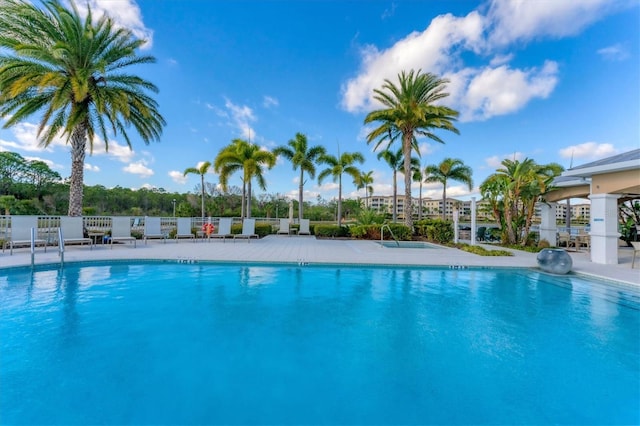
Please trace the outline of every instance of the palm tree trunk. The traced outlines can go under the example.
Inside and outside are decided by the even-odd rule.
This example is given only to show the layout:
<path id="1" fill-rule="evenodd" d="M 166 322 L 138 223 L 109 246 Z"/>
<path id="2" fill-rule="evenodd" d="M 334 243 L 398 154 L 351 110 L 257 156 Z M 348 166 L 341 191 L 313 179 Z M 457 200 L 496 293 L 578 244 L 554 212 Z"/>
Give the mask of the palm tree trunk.
<path id="1" fill-rule="evenodd" d="M 201 175 L 201 211 L 202 217 L 204 220 L 205 216 L 205 194 L 204 179 L 204 175 L 205 174 Z"/>
<path id="2" fill-rule="evenodd" d="M 247 218 L 251 218 L 251 193 L 252 195 L 251 179 L 249 179 L 247 185 L 247 189 L 246 212 L 246 216 Z"/>
<path id="3" fill-rule="evenodd" d="M 422 220 L 422 178 L 420 182 L 419 193 L 419 201 L 418 218 L 420 220 Z"/>
<path id="4" fill-rule="evenodd" d="M 446 202 L 447 198 L 446 191 L 446 180 L 444 183 L 443 193 L 442 216 L 442 220 L 446 220 Z"/>
<path id="5" fill-rule="evenodd" d="M 299 193 L 299 202 L 298 215 L 299 221 L 301 221 L 303 217 L 303 188 L 304 184 L 303 175 L 304 172 L 301 166 L 300 168 L 300 172 Z"/>
<path id="6" fill-rule="evenodd" d="M 341 226 L 342 212 L 342 183 L 341 174 L 339 177 L 339 188 L 338 203 L 337 216 L 337 220 L 338 226 Z"/>
<path id="7" fill-rule="evenodd" d="M 393 198 L 392 215 L 392 219 L 393 223 L 397 223 L 397 172 L 395 169 L 393 172 Z"/>
<path id="8" fill-rule="evenodd" d="M 244 179 L 243 181 L 242 190 L 241 209 L 241 219 L 244 219 L 246 210 L 245 211 L 246 197 L 246 183 Z"/>
<path id="9" fill-rule="evenodd" d="M 71 139 L 71 155 L 72 159 L 70 183 L 68 214 L 70 216 L 82 216 L 83 196 L 83 188 L 84 166 L 86 151 L 86 141 L 87 129 L 84 123 L 75 127 Z"/>
<path id="10" fill-rule="evenodd" d="M 404 206 L 404 222 L 411 232 L 413 232 L 412 202 L 411 195 L 411 155 L 413 132 L 403 134 L 403 144 L 404 166 L 405 201 Z"/>

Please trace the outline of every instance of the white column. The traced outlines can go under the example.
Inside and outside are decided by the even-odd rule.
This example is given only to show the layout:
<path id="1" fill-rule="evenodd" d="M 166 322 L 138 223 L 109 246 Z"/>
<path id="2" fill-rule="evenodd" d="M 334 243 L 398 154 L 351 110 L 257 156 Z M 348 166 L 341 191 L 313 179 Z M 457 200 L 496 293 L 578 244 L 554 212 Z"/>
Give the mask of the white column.
<path id="1" fill-rule="evenodd" d="M 540 208 L 541 222 L 539 234 L 540 240 L 546 240 L 552 246 L 557 246 L 557 238 L 556 215 L 556 203 L 551 203 L 541 202 L 539 204 Z"/>
<path id="2" fill-rule="evenodd" d="M 471 240 L 470 244 L 475 246 L 476 242 L 476 201 L 475 197 L 471 197 L 471 229 L 470 236 Z"/>
<path id="3" fill-rule="evenodd" d="M 591 243 L 591 261 L 595 263 L 604 264 L 618 264 L 618 242 L 620 235 L 618 231 L 618 205 L 617 201 L 620 196 L 613 194 L 591 194 L 589 197 L 591 201 L 591 229 L 590 233 Z"/>
<path id="4" fill-rule="evenodd" d="M 459 214 L 458 209 L 454 207 L 453 213 L 454 231 L 454 242 L 456 245 L 459 241 L 459 225 L 458 227 L 459 219 Z"/>

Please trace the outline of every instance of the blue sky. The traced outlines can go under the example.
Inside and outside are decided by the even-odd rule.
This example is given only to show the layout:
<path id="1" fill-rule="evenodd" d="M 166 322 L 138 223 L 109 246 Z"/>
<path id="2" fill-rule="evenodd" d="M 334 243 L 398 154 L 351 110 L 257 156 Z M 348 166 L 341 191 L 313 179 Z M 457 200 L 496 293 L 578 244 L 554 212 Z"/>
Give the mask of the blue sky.
<path id="1" fill-rule="evenodd" d="M 392 194 L 392 173 L 366 142 L 365 114 L 377 107 L 372 98 L 373 89 L 381 86 L 385 78 L 395 81 L 400 70 L 420 69 L 450 79 L 445 104 L 461 112 L 457 126 L 461 134 L 437 133 L 447 143 L 419 140 L 423 166 L 438 163 L 447 157 L 459 158 L 474 170 L 474 190 L 452 183 L 447 195 L 462 199 L 479 196 L 477 187 L 506 158 L 532 158 L 539 163 L 557 162 L 567 167 L 581 164 L 640 147 L 640 1 L 619 0 L 558 1 L 554 0 L 432 1 L 283 1 L 89 0 L 93 11 L 104 12 L 149 41 L 142 53 L 154 55 L 158 62 L 134 70 L 160 87 L 157 99 L 167 123 L 161 142 L 144 145 L 132 130 L 133 151 L 118 136 L 109 141 L 109 154 L 100 140 L 95 142 L 93 155 L 86 157 L 85 184 L 136 188 L 152 187 L 181 192 L 194 192 L 200 177 L 193 175 L 183 178 L 183 170 L 214 159 L 220 149 L 236 137 L 246 138 L 268 149 L 285 144 L 298 132 L 306 134 L 311 145 L 322 145 L 331 153 L 360 151 L 367 159 L 360 169 L 374 172 L 374 194 Z M 44 160 L 64 177 L 70 175 L 70 150 L 61 139 L 45 150 L 37 144 L 35 118 L 10 129 L 0 129 L 0 150 L 16 151 L 27 158 Z M 267 174 L 267 193 L 297 197 L 298 173 L 282 158 Z M 314 200 L 318 195 L 327 200 L 337 196 L 337 185 L 327 179 L 322 186 L 309 178 L 305 185 L 305 200 Z M 442 186 L 430 184 L 423 187 L 423 196 L 441 198 Z M 345 179 L 343 191 L 346 197 L 359 195 L 350 179 Z M 216 184 L 219 177 L 212 172 L 205 180 Z M 240 185 L 238 175 L 229 184 Z M 401 175 L 398 190 L 404 192 Z"/>

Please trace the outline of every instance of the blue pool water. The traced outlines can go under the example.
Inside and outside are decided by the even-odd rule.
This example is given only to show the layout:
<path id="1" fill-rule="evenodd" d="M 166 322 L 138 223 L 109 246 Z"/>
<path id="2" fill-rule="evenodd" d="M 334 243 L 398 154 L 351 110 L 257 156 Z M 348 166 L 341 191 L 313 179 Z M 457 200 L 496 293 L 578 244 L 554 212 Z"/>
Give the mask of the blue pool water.
<path id="1" fill-rule="evenodd" d="M 152 263 L 68 265 L 63 270 L 19 271 L 0 270 L 0 424 L 524 424 L 640 424 L 640 294 L 627 289 L 571 276 L 558 278 L 533 271 L 498 269 L 434 269 Z"/>

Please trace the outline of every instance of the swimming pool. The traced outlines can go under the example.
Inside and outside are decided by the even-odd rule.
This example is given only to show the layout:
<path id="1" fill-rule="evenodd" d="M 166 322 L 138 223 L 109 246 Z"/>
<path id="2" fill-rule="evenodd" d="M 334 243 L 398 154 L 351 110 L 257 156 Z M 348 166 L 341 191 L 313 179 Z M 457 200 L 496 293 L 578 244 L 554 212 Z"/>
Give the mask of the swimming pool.
<path id="1" fill-rule="evenodd" d="M 570 276 L 554 277 L 530 270 L 344 267 L 281 265 L 180 264 L 160 263 L 125 263 L 67 264 L 63 270 L 0 270 L 0 422 L 4 424 L 159 424 L 372 424 L 549 424 L 638 424 L 640 389 L 640 295 L 632 290 Z"/>

